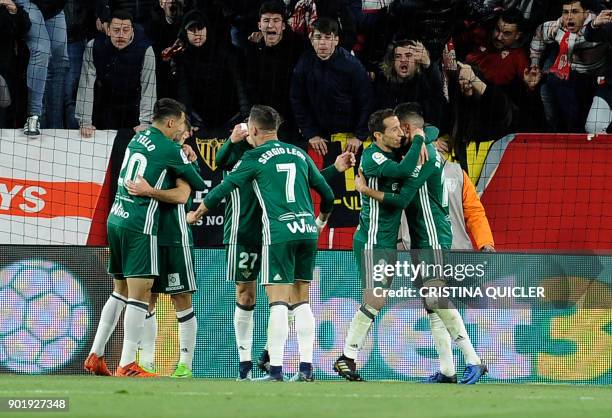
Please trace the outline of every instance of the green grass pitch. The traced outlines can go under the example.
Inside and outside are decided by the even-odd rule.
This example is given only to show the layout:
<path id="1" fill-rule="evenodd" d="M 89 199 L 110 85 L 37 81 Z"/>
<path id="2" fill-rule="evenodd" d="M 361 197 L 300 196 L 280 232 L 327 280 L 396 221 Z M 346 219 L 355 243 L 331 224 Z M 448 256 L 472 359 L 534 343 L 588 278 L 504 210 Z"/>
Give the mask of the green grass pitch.
<path id="1" fill-rule="evenodd" d="M 119 378 L 84 376 L 30 376 L 0 375 L 0 398 L 22 398 L 69 397 L 69 409 L 68 413 L 16 412 L 0 412 L 0 417 L 34 417 L 38 416 L 65 417 L 166 417 L 170 418 L 187 417 L 281 417 L 285 418 L 316 417 L 400 417 L 404 418 L 427 417 L 515 417 L 522 418 L 565 417 L 580 418 L 612 416 L 612 387 L 516 384 L 485 384 L 470 386 L 448 385 L 429 385 L 401 382 L 378 382 L 352 383 L 340 381 L 305 383 L 262 383 L 199 379 L 181 380 L 167 378 L 149 379 Z"/>

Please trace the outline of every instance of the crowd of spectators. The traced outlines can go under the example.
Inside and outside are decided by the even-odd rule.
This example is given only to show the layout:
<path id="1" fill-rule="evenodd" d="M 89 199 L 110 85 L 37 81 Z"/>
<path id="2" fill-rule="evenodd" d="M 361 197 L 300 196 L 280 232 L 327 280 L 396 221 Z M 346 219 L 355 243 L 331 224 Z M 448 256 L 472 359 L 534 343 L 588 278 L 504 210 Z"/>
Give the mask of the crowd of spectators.
<path id="1" fill-rule="evenodd" d="M 610 132 L 612 119 L 612 0 L 144 0 L 0 0 L 0 128 L 22 128 L 25 135 L 37 136 L 42 128 L 79 129 L 86 138 L 96 129 L 142 129 L 149 124 L 154 100 L 170 96 L 186 104 L 192 124 L 208 137 L 226 136 L 233 124 L 243 121 L 253 103 L 274 106 L 285 121 L 280 131 L 282 139 L 326 153 L 333 135 L 343 135 L 347 149 L 358 151 L 367 136 L 367 118 L 373 111 L 406 102 L 419 102 L 426 120 L 449 136 L 451 145 L 460 161 L 467 143 L 495 140 L 513 132 Z"/>

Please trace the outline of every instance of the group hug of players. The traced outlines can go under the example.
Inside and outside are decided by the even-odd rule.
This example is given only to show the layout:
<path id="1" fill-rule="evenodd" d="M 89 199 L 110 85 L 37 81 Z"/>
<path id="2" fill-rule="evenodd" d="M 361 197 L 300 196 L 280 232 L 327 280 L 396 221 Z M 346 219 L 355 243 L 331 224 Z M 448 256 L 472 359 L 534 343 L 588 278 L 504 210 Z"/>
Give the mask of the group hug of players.
<path id="1" fill-rule="evenodd" d="M 332 165 L 320 171 L 304 150 L 279 140 L 276 133 L 281 122 L 278 112 L 267 106 L 253 105 L 247 124 L 238 124 L 216 155 L 216 164 L 225 171 L 224 181 L 208 193 L 195 211 L 188 212 L 190 191 L 205 189 L 192 148 L 182 143 L 189 130 L 183 105 L 171 99 L 161 99 L 155 104 L 153 125 L 135 136 L 128 145 L 118 180 L 118 188 L 108 220 L 108 237 L 110 250 L 109 273 L 114 276 L 114 290 L 103 308 L 93 345 L 83 367 L 91 373 L 110 376 L 103 351 L 125 307 L 123 348 L 115 376 L 153 377 L 156 329 L 155 304 L 157 293 L 171 294 L 179 324 L 180 358 L 173 377 L 191 377 L 197 329 L 191 298 L 196 289 L 192 234 L 189 226 L 226 200 L 224 243 L 226 248 L 227 280 L 236 284 L 235 335 L 240 360 L 238 380 L 283 381 L 283 354 L 289 331 L 289 316 L 293 317 L 299 348 L 299 370 L 290 381 L 313 381 L 312 363 L 316 324 L 309 302 L 309 288 L 315 266 L 318 234 L 325 226 L 333 208 L 334 193 L 326 181 L 356 165 L 353 153 L 343 152 Z M 378 251 L 389 251 L 388 263 L 392 263 L 403 211 L 409 224 L 411 248 L 422 251 L 424 261 L 435 262 L 441 256 L 440 251 L 451 248 L 452 236 L 443 170 L 445 162 L 432 143 L 439 136 L 436 127 L 426 126 L 420 113 L 409 104 L 374 112 L 368 121 L 372 144 L 363 151 L 355 185 L 361 196 L 362 210 L 352 246 L 363 285 L 363 303 L 352 318 L 342 354 L 332 366 L 339 375 L 351 381 L 362 381 L 354 362 L 377 315 L 386 301 L 375 295 L 374 286 L 390 286 L 392 278 L 373 284 L 372 267 L 381 260 Z M 450 341 L 454 340 L 464 355 L 466 367 L 460 383 L 476 383 L 488 370 L 474 350 L 459 313 L 448 301 L 424 298 L 441 370 L 426 380 L 432 383 L 457 383 Z M 257 363 L 267 374 L 261 379 L 252 379 L 253 316 L 258 276 L 269 300 L 267 344 Z M 310 190 L 314 189 L 321 197 L 319 215 L 315 216 Z M 444 286 L 439 277 L 420 277 L 422 284 Z"/>

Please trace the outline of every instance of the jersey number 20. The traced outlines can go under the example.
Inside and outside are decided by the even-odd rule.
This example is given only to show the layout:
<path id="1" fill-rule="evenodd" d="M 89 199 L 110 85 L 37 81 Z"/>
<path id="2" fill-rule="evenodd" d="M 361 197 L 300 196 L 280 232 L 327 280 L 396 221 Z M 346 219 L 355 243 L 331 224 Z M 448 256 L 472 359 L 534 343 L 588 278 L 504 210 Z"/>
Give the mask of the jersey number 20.
<path id="1" fill-rule="evenodd" d="M 143 154 L 137 153 L 131 154 L 129 149 L 126 149 L 125 157 L 124 157 L 121 168 L 121 173 L 125 169 L 124 174 L 119 176 L 118 183 L 119 187 L 123 186 L 126 180 L 135 181 L 138 176 L 143 176 L 147 165 L 147 158 Z"/>

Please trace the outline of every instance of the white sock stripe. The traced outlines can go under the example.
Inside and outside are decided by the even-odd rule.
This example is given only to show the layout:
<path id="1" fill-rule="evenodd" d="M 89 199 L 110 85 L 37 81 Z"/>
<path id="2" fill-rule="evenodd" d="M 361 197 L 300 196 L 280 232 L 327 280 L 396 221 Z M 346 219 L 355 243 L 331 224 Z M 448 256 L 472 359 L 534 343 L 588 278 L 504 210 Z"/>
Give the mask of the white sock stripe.
<path id="1" fill-rule="evenodd" d="M 118 299 L 118 302 L 127 303 L 127 302 L 126 298 L 122 296 L 122 295 L 117 292 L 113 291 L 112 294 L 112 296 L 116 299 Z"/>

